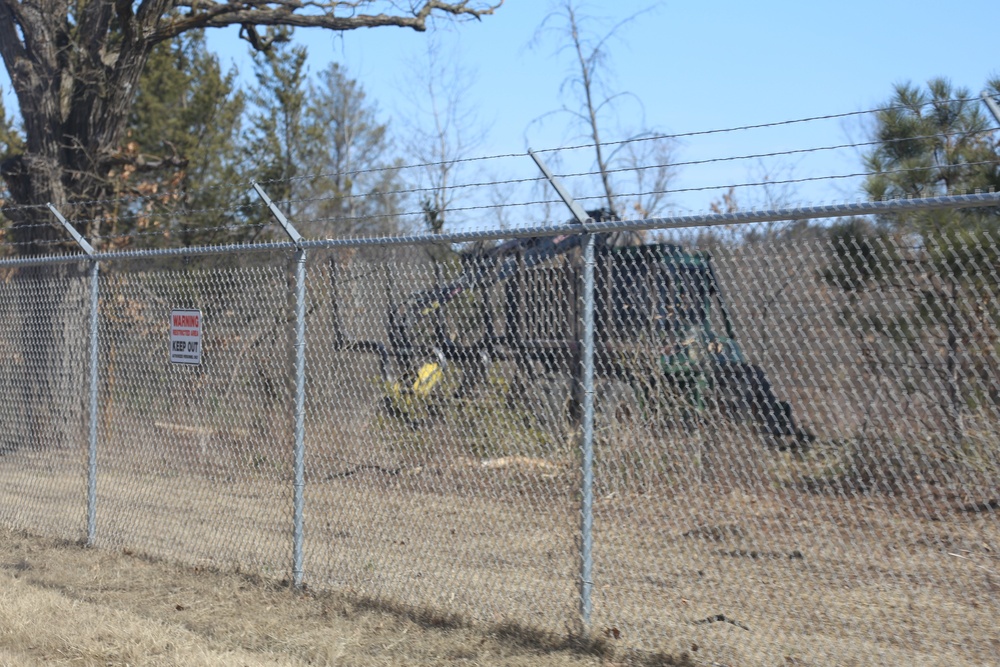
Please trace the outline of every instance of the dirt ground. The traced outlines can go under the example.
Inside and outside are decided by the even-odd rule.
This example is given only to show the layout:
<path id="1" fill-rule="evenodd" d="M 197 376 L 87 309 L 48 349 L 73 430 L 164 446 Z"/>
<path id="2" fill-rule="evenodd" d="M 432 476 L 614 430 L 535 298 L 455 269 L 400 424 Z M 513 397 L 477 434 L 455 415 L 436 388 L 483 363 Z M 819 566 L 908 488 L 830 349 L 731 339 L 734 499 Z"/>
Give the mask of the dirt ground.
<path id="1" fill-rule="evenodd" d="M 319 596 L 296 594 L 280 587 L 291 561 L 289 484 L 265 477 L 227 480 L 189 475 L 142 474 L 109 464 L 98 485 L 97 549 L 85 549 L 8 532 L 0 533 L 0 664 L 311 664 L 594 664 L 626 661 L 668 665 L 686 655 L 692 664 L 730 667 L 788 665 L 991 665 L 1000 651 L 995 619 L 1000 611 L 1000 530 L 994 505 L 898 502 L 874 495 L 846 498 L 759 486 L 728 489 L 692 486 L 681 496 L 603 492 L 595 506 L 594 637 L 612 652 L 599 655 L 564 650 L 577 616 L 576 501 L 543 490 L 558 481 L 549 472 L 479 467 L 394 475 L 371 469 L 350 476 L 313 479 L 307 490 L 305 581 Z M 85 481 L 74 458 L 22 451 L 6 457 L 0 471 L 0 517 L 7 526 L 30 526 L 38 533 L 78 538 L 85 523 Z"/>
<path id="2" fill-rule="evenodd" d="M 329 593 L 299 592 L 255 577 L 170 564 L 117 551 L 84 548 L 73 543 L 32 536 L 24 532 L 0 529 L 0 666 L 61 665 L 237 665 L 241 666 L 356 665 L 529 665 L 542 667 L 656 663 L 656 659 L 611 655 L 602 643 L 571 646 L 556 638 L 511 627 L 470 628 L 453 617 L 383 609 Z M 671 664 L 661 657 L 658 664 Z"/>

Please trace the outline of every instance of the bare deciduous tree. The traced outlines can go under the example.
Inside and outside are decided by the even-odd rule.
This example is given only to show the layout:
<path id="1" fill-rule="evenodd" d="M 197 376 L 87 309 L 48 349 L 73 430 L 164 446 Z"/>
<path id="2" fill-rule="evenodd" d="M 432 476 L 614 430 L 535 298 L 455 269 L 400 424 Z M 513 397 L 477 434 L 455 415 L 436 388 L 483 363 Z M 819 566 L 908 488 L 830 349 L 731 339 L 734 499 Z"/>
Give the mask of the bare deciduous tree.
<path id="1" fill-rule="evenodd" d="M 652 9 L 647 8 L 615 23 L 612 28 L 603 33 L 591 31 L 587 24 L 594 21 L 593 17 L 581 13 L 575 0 L 560 0 L 553 11 L 545 20 L 536 35 L 536 42 L 547 32 L 555 32 L 562 43 L 557 53 L 570 52 L 573 63 L 560 91 L 570 93 L 576 102 L 572 105 L 565 104 L 554 113 L 571 116 L 582 129 L 588 143 L 593 146 L 595 164 L 607 210 L 614 216 L 622 216 L 626 207 L 643 217 L 656 214 L 667 202 L 667 185 L 672 176 L 673 142 L 646 128 L 636 132 L 628 132 L 629 140 L 608 145 L 604 133 L 609 123 L 617 120 L 616 104 L 629 98 L 641 106 L 638 96 L 633 93 L 614 90 L 609 83 L 611 76 L 609 48 L 622 29 Z M 623 195 L 616 190 L 615 174 L 621 175 L 631 174 L 631 192 Z"/>
<path id="2" fill-rule="evenodd" d="M 419 195 L 426 231 L 440 234 L 446 223 L 449 210 L 461 195 L 455 188 L 456 178 L 465 165 L 459 161 L 470 157 L 481 146 L 485 131 L 476 113 L 466 102 L 474 77 L 474 73 L 462 65 L 458 54 L 446 49 L 438 39 L 432 37 L 427 43 L 423 57 L 415 61 L 410 80 L 413 90 L 413 110 L 402 115 L 402 131 L 406 134 L 403 142 L 409 155 L 418 163 L 424 165 L 417 174 L 416 180 L 423 189 Z"/>

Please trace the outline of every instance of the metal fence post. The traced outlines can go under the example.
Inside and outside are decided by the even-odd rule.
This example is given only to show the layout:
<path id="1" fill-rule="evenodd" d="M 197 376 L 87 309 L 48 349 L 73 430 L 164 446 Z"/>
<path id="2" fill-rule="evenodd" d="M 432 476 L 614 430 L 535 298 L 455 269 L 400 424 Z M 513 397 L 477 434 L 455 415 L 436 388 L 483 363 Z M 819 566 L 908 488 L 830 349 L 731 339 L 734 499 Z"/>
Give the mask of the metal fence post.
<path id="1" fill-rule="evenodd" d="M 301 587 L 303 578 L 304 493 L 304 446 L 305 384 L 305 350 L 306 252 L 302 248 L 296 251 L 295 290 L 296 295 L 295 320 L 295 359 L 294 363 L 295 383 L 294 408 L 294 519 L 293 578 L 295 588 Z"/>
<path id="2" fill-rule="evenodd" d="M 295 307 L 294 350 L 294 418 L 293 435 L 294 439 L 293 526 L 293 552 L 292 575 L 294 587 L 301 588 L 303 580 L 304 517 L 304 471 L 305 361 L 306 271 L 306 252 L 301 245 L 303 238 L 258 184 L 253 182 L 252 187 L 265 203 L 275 218 L 296 245 L 294 281 Z"/>
<path id="3" fill-rule="evenodd" d="M 583 386 L 582 435 L 581 449 L 582 459 L 581 504 L 580 603 L 580 615 L 585 630 L 589 627 L 592 610 L 593 566 L 593 499 L 594 429 L 594 347 L 595 235 L 587 233 L 584 237 L 583 299 L 582 382 Z"/>
<path id="4" fill-rule="evenodd" d="M 593 444 L 594 428 L 594 300 L 595 236 L 587 230 L 589 224 L 593 222 L 582 207 L 575 201 L 558 178 L 551 171 L 539 155 L 529 149 L 528 153 L 543 174 L 569 209 L 580 228 L 584 255 L 582 282 L 582 318 L 581 355 L 578 381 L 582 392 L 580 411 L 581 489 L 579 603 L 580 620 L 584 634 L 588 631 L 591 623 L 593 578 L 593 468 L 594 456 Z"/>
<path id="5" fill-rule="evenodd" d="M 99 309 L 99 261 L 92 261 L 90 268 L 90 386 L 88 468 L 87 546 L 93 546 L 96 539 L 96 510 L 98 411 L 98 341 Z"/>
<path id="6" fill-rule="evenodd" d="M 98 403 L 98 335 L 99 313 L 99 261 L 91 258 L 89 274 L 90 282 L 89 353 L 89 420 L 87 474 L 87 546 L 93 546 L 96 538 L 96 493 L 97 471 L 97 425 Z M 63 227 L 72 237 L 77 244 L 88 256 L 93 257 L 94 249 L 50 202 L 48 207 Z"/>

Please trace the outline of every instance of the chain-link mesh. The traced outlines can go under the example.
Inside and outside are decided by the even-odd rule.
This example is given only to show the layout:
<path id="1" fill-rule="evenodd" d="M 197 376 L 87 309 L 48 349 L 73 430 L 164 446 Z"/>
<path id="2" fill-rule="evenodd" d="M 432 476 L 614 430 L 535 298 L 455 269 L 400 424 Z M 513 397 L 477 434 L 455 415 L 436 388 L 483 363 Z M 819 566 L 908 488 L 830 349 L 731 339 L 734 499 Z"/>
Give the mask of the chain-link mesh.
<path id="1" fill-rule="evenodd" d="M 286 573 L 290 560 L 292 493 L 291 482 L 290 319 L 288 256 L 222 256 L 191 261 L 165 261 L 159 266 L 118 262 L 105 266 L 101 282 L 99 452 L 97 545 L 135 548 L 165 557 L 239 565 L 270 573 Z M 173 308 L 202 310 L 204 352 L 201 366 L 170 365 L 167 333 Z"/>
<path id="2" fill-rule="evenodd" d="M 1000 609 L 1000 440 L 1000 314 L 996 243 L 987 233 L 956 236 L 889 232 L 854 221 L 701 234 L 600 235 L 594 265 L 594 550 L 592 631 L 632 648 L 688 654 L 706 664 L 988 664 L 1000 651 L 993 625 Z M 586 435 L 582 385 L 584 289 L 579 235 L 484 243 L 472 248 L 372 245 L 307 252 L 306 307 L 304 579 L 309 585 L 348 591 L 363 598 L 563 632 L 580 621 L 581 451 Z M 246 254 L 179 260 L 102 262 L 100 285 L 97 544 L 288 577 L 293 562 L 295 273 L 291 254 Z M 0 286 L 5 321 L 0 469 L 4 521 L 73 538 L 83 534 L 86 492 L 87 282 L 81 268 L 12 269 Z M 168 316 L 172 308 L 200 308 L 204 317 L 203 365 L 173 367 L 168 360 Z"/>
<path id="3" fill-rule="evenodd" d="M 0 319 L 4 324 L 0 337 L 0 386 L 3 392 L 0 408 L 0 517 L 10 523 L 31 528 L 66 539 L 79 539 L 84 533 L 86 514 L 86 447 L 86 418 L 85 407 L 87 378 L 88 292 L 85 266 L 76 264 L 54 267 L 30 267 L 0 271 Z"/>
<path id="4" fill-rule="evenodd" d="M 533 378 L 531 354 L 507 343 L 512 325 L 504 314 L 506 299 L 515 306 L 511 314 L 522 316 L 523 285 L 546 280 L 551 268 L 519 274 L 500 286 L 497 260 L 469 258 L 467 262 L 440 247 L 315 253 L 309 274 L 311 319 L 308 338 L 307 506 L 310 528 L 307 532 L 307 571 L 314 579 L 368 596 L 447 610 L 475 620 L 524 622 L 559 631 L 574 615 L 574 455 L 563 414 L 569 375 L 569 359 L 559 351 L 551 355 L 549 374 Z M 573 285 L 548 281 L 546 295 L 552 306 L 552 320 L 542 322 L 555 344 L 572 340 Z"/>
<path id="5" fill-rule="evenodd" d="M 598 391 L 604 395 L 598 421 L 595 547 L 596 625 L 616 629 L 640 643 L 701 654 L 721 664 L 987 664 L 999 654 L 993 620 L 1000 604 L 998 494 L 1000 474 L 997 277 L 994 249 L 977 244 L 932 247 L 905 236 L 869 235 L 818 229 L 797 234 L 707 239 L 696 247 L 665 244 L 606 249 L 603 264 L 603 354 Z"/>

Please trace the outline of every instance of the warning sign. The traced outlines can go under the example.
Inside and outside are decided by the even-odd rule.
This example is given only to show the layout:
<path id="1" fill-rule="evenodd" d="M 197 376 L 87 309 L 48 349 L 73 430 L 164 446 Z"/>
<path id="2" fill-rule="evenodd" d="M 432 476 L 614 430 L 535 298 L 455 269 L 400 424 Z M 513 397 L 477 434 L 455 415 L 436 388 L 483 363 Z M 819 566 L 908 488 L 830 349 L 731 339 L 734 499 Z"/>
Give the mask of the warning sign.
<path id="1" fill-rule="evenodd" d="M 177 364 L 200 365 L 202 353 L 202 314 L 200 310 L 182 309 L 175 309 L 170 312 L 170 361 Z"/>

